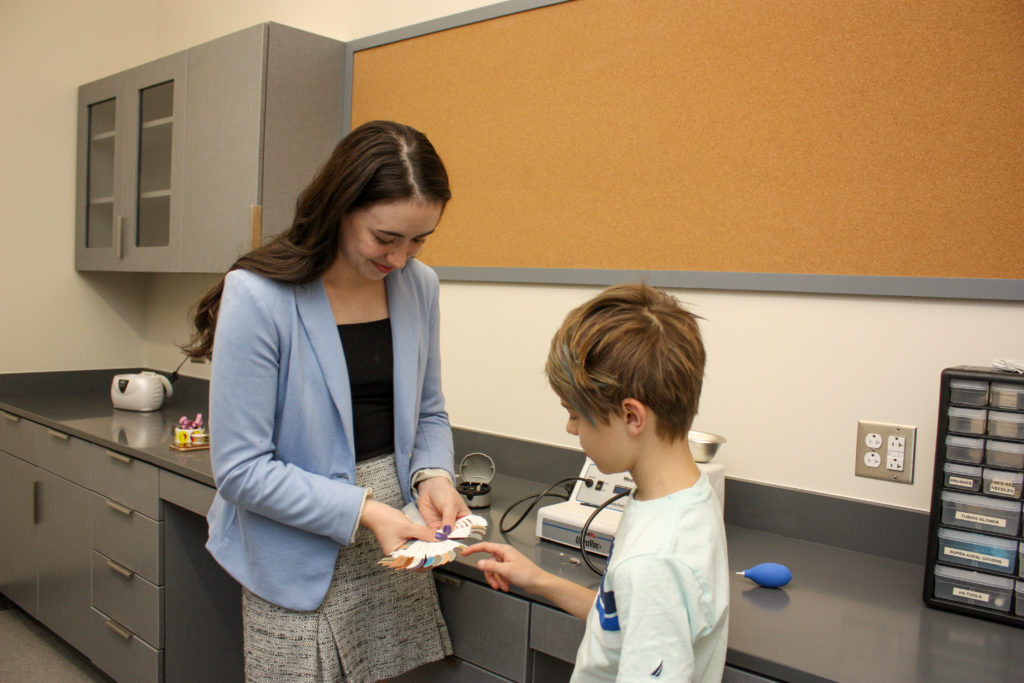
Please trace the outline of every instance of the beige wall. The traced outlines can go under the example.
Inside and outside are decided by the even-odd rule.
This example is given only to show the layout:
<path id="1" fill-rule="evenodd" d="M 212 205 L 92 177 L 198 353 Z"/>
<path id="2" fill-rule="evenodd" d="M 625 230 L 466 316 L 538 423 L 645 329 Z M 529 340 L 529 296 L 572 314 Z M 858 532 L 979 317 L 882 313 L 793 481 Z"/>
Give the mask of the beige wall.
<path id="1" fill-rule="evenodd" d="M 214 280 L 212 276 L 80 274 L 74 270 L 73 251 L 76 85 L 269 19 L 344 40 L 360 37 L 491 3 L 476 1 L 337 1 L 101 0 L 91 3 L 9 0 L 0 7 L 0 76 L 6 105 L 0 109 L 4 146 L 0 192 L 5 262 L 0 271 L 4 332 L 0 346 L 0 373 L 145 365 L 170 372 L 181 358 L 174 344 L 187 341 L 187 309 Z M 944 366 L 988 363 L 996 357 L 1024 358 L 1024 305 L 1013 303 L 695 291 L 673 292 L 702 316 L 710 363 L 696 428 L 728 437 L 719 457 L 732 477 L 922 510 L 928 509 L 937 416 L 938 374 Z M 575 445 L 564 431 L 564 415 L 543 380 L 542 365 L 549 337 L 566 311 L 597 290 L 588 287 L 447 283 L 442 286 L 444 379 L 453 425 L 549 443 Z M 855 431 L 858 418 L 918 425 L 916 484 L 908 486 L 862 479 L 852 476 Z M 185 366 L 186 374 L 208 377 L 208 366 Z"/>

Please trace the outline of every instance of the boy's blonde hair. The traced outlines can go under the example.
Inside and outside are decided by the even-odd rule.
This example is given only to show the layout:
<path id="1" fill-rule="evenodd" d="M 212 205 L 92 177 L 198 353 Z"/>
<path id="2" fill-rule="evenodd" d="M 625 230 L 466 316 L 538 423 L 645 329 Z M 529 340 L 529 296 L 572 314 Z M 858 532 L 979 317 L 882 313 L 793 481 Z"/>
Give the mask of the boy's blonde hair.
<path id="1" fill-rule="evenodd" d="M 675 299 L 662 290 L 642 284 L 626 284 L 610 287 L 594 298 L 570 312 L 552 341 L 545 369 L 551 388 L 570 408 L 593 424 L 598 420 L 607 424 L 612 414 L 620 414 L 622 400 L 635 398 L 656 414 L 657 435 L 668 442 L 686 438 L 697 411 L 706 357 L 696 317 L 681 307 Z"/>

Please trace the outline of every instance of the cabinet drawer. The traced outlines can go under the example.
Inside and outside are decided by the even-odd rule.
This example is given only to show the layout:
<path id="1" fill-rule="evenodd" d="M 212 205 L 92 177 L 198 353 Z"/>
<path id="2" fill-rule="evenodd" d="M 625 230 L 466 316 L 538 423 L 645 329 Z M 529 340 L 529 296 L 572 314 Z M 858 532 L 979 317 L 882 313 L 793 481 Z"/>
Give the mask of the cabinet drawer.
<path id="1" fill-rule="evenodd" d="M 91 464 L 92 490 L 103 495 L 112 500 L 138 511 L 152 519 L 161 520 L 162 516 L 158 495 L 158 468 L 132 457 L 104 449 L 99 449 L 91 454 Z"/>
<path id="2" fill-rule="evenodd" d="M 492 589 L 486 586 L 438 572 L 435 576 L 442 611 L 447 622 L 456 656 L 505 677 L 518 681 L 527 680 L 527 670 L 530 606 L 528 601 Z"/>
<path id="3" fill-rule="evenodd" d="M 37 465 L 35 449 L 36 431 L 41 430 L 40 426 L 19 416 L 0 410 L 0 450 Z"/>
<path id="4" fill-rule="evenodd" d="M 57 430 L 51 429 L 35 424 L 36 430 L 36 462 L 41 468 L 79 485 L 90 489 L 89 460 L 93 453 L 103 453 L 102 448 Z"/>
<path id="5" fill-rule="evenodd" d="M 153 648 L 130 630 L 96 609 L 92 608 L 94 643 L 92 660 L 95 665 L 119 683 L 159 683 L 161 679 L 163 651 Z"/>
<path id="6" fill-rule="evenodd" d="M 161 553 L 163 525 L 134 510 L 94 493 L 92 497 L 91 512 L 93 533 L 92 548 L 98 551 L 157 585 L 163 585 Z"/>
<path id="7" fill-rule="evenodd" d="M 161 469 L 159 473 L 159 487 L 161 499 L 183 508 L 203 517 L 207 515 L 216 493 L 216 489 Z"/>
<path id="8" fill-rule="evenodd" d="M 508 679 L 500 676 L 455 657 L 449 657 L 444 659 L 424 665 L 397 677 L 388 680 L 392 683 L 514 683 Z M 539 682 L 548 679 L 534 679 Z"/>
<path id="9" fill-rule="evenodd" d="M 574 662 L 578 648 L 582 640 L 585 629 L 585 623 L 576 617 L 556 609 L 534 603 L 531 607 L 530 648 L 568 662 Z"/>
<path id="10" fill-rule="evenodd" d="M 96 608 L 139 636 L 148 643 L 159 648 L 162 644 L 161 612 L 163 589 L 151 583 L 125 567 L 98 552 L 92 551 L 92 606 Z"/>

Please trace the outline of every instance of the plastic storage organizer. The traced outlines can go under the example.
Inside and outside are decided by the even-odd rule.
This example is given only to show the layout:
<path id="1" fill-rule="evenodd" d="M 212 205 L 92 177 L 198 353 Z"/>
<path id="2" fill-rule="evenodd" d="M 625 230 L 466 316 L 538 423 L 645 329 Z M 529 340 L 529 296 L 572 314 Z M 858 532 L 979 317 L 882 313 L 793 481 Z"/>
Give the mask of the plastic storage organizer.
<path id="1" fill-rule="evenodd" d="M 975 367 L 959 366 L 942 371 L 934 474 L 923 599 L 929 606 L 1024 627 L 1024 536 L 1022 532 L 1022 500 L 1024 496 L 1024 376 Z"/>

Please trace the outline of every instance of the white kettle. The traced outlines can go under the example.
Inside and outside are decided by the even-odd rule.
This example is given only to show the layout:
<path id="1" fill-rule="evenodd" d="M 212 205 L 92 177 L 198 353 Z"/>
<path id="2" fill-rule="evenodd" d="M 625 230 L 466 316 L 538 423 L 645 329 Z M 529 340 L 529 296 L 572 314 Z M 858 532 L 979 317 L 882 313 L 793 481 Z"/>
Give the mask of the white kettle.
<path id="1" fill-rule="evenodd" d="M 146 412 L 158 410 L 162 405 L 164 398 L 173 395 L 173 389 L 169 380 L 162 375 L 148 371 L 137 373 L 118 374 L 113 377 L 110 393 L 114 408 L 133 411 Z"/>

